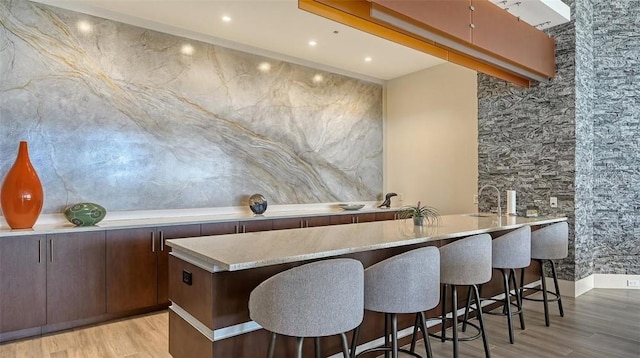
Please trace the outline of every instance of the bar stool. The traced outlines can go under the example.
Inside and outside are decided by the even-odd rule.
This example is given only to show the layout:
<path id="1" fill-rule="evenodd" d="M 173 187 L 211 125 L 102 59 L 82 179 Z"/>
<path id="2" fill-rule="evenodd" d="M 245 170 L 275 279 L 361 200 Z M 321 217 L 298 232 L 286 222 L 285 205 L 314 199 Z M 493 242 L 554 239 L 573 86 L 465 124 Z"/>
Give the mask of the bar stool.
<path id="1" fill-rule="evenodd" d="M 481 234 L 455 241 L 440 248 L 441 262 L 441 276 L 440 281 L 443 285 L 442 295 L 441 334 L 429 334 L 441 339 L 442 343 L 447 340 L 453 340 L 453 357 L 458 358 L 459 354 L 458 342 L 476 339 L 481 336 L 483 343 L 486 358 L 490 358 L 490 351 L 479 302 L 480 297 L 477 285 L 488 282 L 491 278 L 492 268 L 492 240 L 490 234 Z M 479 327 L 463 318 L 463 322 L 477 329 L 478 333 L 474 336 L 458 338 L 458 286 L 467 286 L 472 292 L 476 305 L 475 310 L 479 323 Z M 447 287 L 451 290 L 452 322 L 453 335 L 452 339 L 446 337 L 446 305 Z"/>
<path id="2" fill-rule="evenodd" d="M 318 358 L 320 354 L 318 337 L 340 335 L 342 342 L 343 354 L 345 358 L 349 357 L 348 345 L 345 333 L 359 326 L 363 319 L 364 309 L 364 271 L 361 262 L 351 259 L 330 259 L 303 265 L 277 274 L 264 281 L 251 292 L 249 302 L 250 318 L 271 333 L 268 354 L 269 358 L 273 358 L 277 334 L 297 337 L 297 357 L 302 358 L 302 346 L 304 337 L 316 337 L 315 352 Z"/>
<path id="3" fill-rule="evenodd" d="M 419 316 L 419 326 L 423 333 L 426 353 L 429 358 L 432 358 L 432 354 L 427 332 L 424 312 L 437 306 L 439 301 L 440 291 L 440 253 L 436 247 L 425 247 L 406 252 L 392 257 L 368 267 L 364 272 L 365 299 L 364 308 L 370 311 L 385 313 L 385 346 L 368 349 L 358 354 L 357 357 L 374 352 L 385 351 L 385 357 L 390 351 L 393 358 L 397 358 L 399 351 L 420 358 L 415 352 L 398 348 L 398 334 L 397 314 L 414 313 Z M 355 332 L 351 352 L 354 357 L 359 333 L 359 326 Z M 390 333 L 387 325 L 390 320 L 391 328 Z M 389 342 L 389 333 L 391 337 L 391 342 Z"/>
<path id="4" fill-rule="evenodd" d="M 568 224 L 566 221 L 549 225 L 534 231 L 531 234 L 531 258 L 539 262 L 540 266 L 540 275 L 542 283 L 542 289 L 537 287 L 524 289 L 524 269 L 521 273 L 521 298 L 533 301 L 544 302 L 545 325 L 550 326 L 548 303 L 550 301 L 558 301 L 559 315 L 564 318 L 564 314 L 558 282 L 555 264 L 553 260 L 566 258 L 568 255 Z M 548 291 L 544 274 L 544 262 L 550 262 L 555 289 L 556 292 Z M 524 293 L 529 290 L 538 291 L 542 291 L 543 295 L 543 299 L 525 297 Z M 548 294 L 555 296 L 549 300 Z"/>
<path id="5" fill-rule="evenodd" d="M 521 329 L 525 329 L 520 290 L 517 283 L 515 269 L 522 269 L 530 265 L 531 257 L 531 230 L 530 226 L 524 226 L 492 240 L 492 268 L 500 271 L 503 279 L 504 293 L 504 299 L 481 298 L 481 301 L 488 301 L 503 302 L 503 308 L 502 312 L 485 312 L 491 314 L 499 314 L 507 316 L 508 330 L 510 343 L 514 344 L 514 337 L 512 321 L 512 315 L 518 314 L 520 322 Z M 512 312 L 511 305 L 512 305 L 511 294 L 512 289 L 514 290 L 516 311 Z M 470 293 L 467 299 L 467 309 L 465 313 L 465 322 L 467 321 L 471 299 Z M 463 332 L 467 325 L 463 324 Z"/>

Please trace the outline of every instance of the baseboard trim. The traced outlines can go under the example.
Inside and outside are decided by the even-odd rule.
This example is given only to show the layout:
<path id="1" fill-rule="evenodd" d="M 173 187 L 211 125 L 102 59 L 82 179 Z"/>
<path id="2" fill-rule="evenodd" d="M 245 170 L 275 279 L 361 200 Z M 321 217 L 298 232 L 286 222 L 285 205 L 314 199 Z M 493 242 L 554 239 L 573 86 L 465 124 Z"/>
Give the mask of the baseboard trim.
<path id="1" fill-rule="evenodd" d="M 577 281 L 558 280 L 559 287 L 562 296 L 573 297 L 577 297 L 595 288 L 610 289 L 640 289 L 640 287 L 628 287 L 627 284 L 628 280 L 640 280 L 640 275 L 612 274 L 593 274 L 589 276 Z M 546 278 L 547 286 L 553 290 L 553 278 Z"/>

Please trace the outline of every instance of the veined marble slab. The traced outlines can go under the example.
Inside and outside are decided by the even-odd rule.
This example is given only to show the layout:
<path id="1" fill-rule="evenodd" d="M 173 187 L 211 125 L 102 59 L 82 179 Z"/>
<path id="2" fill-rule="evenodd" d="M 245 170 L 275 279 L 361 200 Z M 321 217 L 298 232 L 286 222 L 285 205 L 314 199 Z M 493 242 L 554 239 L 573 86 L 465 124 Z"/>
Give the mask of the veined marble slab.
<path id="1" fill-rule="evenodd" d="M 195 264 L 212 272 L 219 270 L 234 271 L 286 263 L 330 257 L 353 253 L 422 243 L 435 240 L 460 237 L 495 231 L 513 229 L 526 225 L 539 225 L 562 221 L 566 221 L 566 217 L 546 217 L 530 218 L 503 216 L 499 218 L 495 215 L 486 217 L 477 217 L 466 215 L 449 215 L 440 217 L 439 225 L 416 227 L 411 220 L 397 220 L 285 230 L 167 240 L 167 245 L 171 246 L 174 255 L 186 259 Z"/>
<path id="2" fill-rule="evenodd" d="M 239 206 L 251 194 L 262 193 L 272 205 L 377 200 L 382 193 L 382 86 L 318 70 L 23 0 L 0 0 L 0 180 L 14 162 L 19 140 L 28 140 L 32 163 L 40 176 L 45 192 L 44 213 L 60 213 L 67 205 L 87 201 L 99 203 L 109 211 L 197 208 Z"/>

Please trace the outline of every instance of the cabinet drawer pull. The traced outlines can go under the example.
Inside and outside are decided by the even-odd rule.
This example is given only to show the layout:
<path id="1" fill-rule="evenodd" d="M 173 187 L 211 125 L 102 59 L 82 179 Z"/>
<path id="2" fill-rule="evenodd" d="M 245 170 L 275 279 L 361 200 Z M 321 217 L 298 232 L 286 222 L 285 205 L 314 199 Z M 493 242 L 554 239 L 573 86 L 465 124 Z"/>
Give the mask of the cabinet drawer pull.
<path id="1" fill-rule="evenodd" d="M 50 241 L 50 262 L 53 263 L 54 246 L 54 242 L 53 239 L 48 241 Z"/>
<path id="2" fill-rule="evenodd" d="M 41 263 L 41 240 L 38 240 L 38 263 Z"/>
<path id="3" fill-rule="evenodd" d="M 151 232 L 151 251 L 155 253 L 155 233 L 153 232 Z"/>
<path id="4" fill-rule="evenodd" d="M 159 231 L 160 248 L 160 251 L 163 252 L 164 252 L 164 236 L 163 231 Z"/>

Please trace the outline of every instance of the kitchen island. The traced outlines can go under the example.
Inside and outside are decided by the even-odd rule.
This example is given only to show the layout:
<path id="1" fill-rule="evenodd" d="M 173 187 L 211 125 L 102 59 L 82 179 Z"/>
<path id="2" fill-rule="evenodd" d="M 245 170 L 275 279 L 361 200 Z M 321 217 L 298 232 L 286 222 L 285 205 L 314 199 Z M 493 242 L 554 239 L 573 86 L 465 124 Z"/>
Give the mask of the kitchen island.
<path id="1" fill-rule="evenodd" d="M 534 230 L 539 226 L 567 220 L 563 217 L 547 217 L 533 218 L 462 215 L 442 216 L 435 226 L 414 227 L 411 220 L 399 220 L 310 228 L 168 240 L 167 244 L 172 248 L 169 264 L 169 296 L 172 303 L 169 314 L 169 350 L 174 357 L 258 357 L 265 353 L 269 335 L 250 319 L 247 305 L 250 292 L 260 283 L 274 274 L 305 263 L 326 258 L 347 257 L 360 260 L 365 267 L 405 251 L 424 246 L 442 246 L 454 240 L 482 233 L 489 233 L 494 237 L 525 225 L 530 225 Z M 362 345 L 370 344 L 383 335 L 383 315 L 367 312 L 361 333 Z M 293 356 L 293 339 L 279 339 L 276 356 Z M 327 337 L 322 342 L 324 355 L 338 352 L 340 345 L 338 337 Z M 399 328 L 408 332 L 413 323 L 413 316 L 399 316 Z M 535 280 L 537 266 L 532 265 L 525 279 L 529 282 Z M 486 293 L 499 292 L 499 284 L 491 282 Z M 305 351 L 313 352 L 312 339 L 305 343 Z M 439 307 L 428 313 L 432 317 Z"/>

